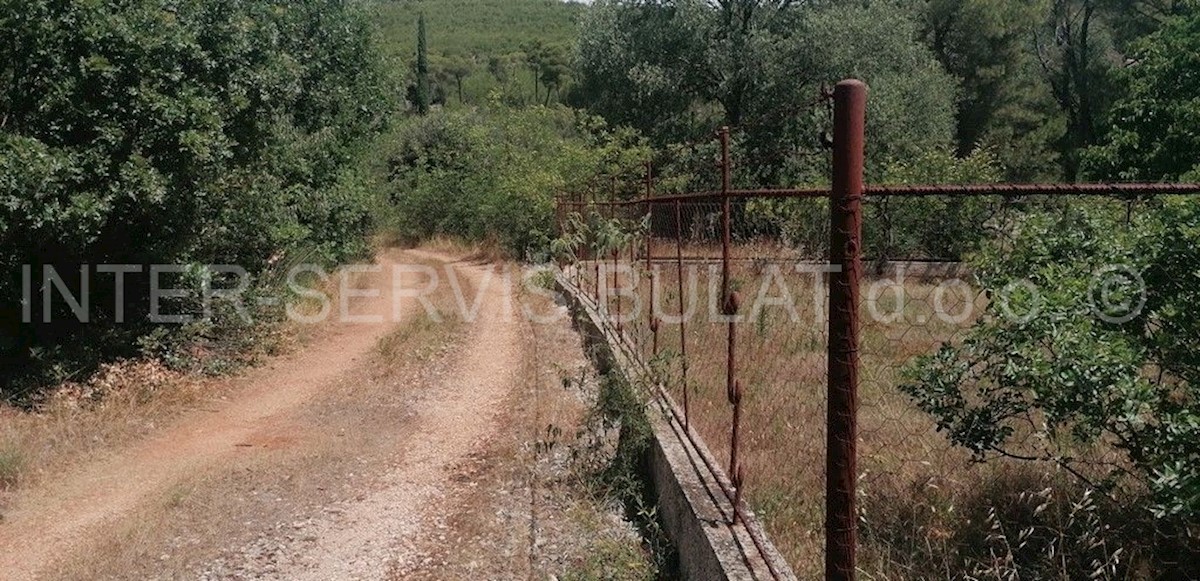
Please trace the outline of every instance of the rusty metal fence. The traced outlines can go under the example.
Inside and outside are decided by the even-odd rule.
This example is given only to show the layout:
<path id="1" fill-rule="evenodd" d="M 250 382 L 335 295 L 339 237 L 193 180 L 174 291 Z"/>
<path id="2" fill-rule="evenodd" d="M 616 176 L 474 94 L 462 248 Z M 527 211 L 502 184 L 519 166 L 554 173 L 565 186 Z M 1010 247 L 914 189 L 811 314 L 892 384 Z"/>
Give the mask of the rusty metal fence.
<path id="1" fill-rule="evenodd" d="M 1200 194 L 1200 184 L 1070 184 L 871 186 L 864 182 L 866 87 L 858 81 L 843 81 L 833 90 L 833 150 L 829 189 L 734 189 L 728 128 L 716 133 L 717 169 L 712 190 L 660 195 L 652 170 L 622 183 L 625 193 L 637 187 L 640 197 L 574 193 L 558 199 L 559 231 L 574 243 L 562 266 L 573 285 L 609 317 L 620 335 L 643 356 L 675 403 L 688 434 L 699 433 L 730 480 L 724 491 L 736 508 L 730 524 L 746 517 L 750 506 L 762 518 L 775 543 L 801 578 L 853 579 L 863 571 L 879 571 L 906 549 L 903 540 L 885 530 L 885 523 L 923 526 L 894 501 L 896 495 L 918 496 L 978 482 L 967 475 L 980 468 L 936 431 L 937 426 L 897 389 L 903 367 L 915 358 L 962 339 L 989 300 L 972 283 L 961 261 L 960 230 L 994 228 L 998 216 L 1032 200 L 1088 200 L 1116 204 L 1159 194 Z M 937 221 L 922 232 L 893 218 L 925 200 L 935 200 Z M 755 218 L 782 205 L 795 217 L 791 228 L 767 227 Z M 888 292 L 901 287 L 907 302 L 897 309 Z M 923 236 L 919 253 L 904 244 L 905 237 Z M 860 556 L 860 533 L 878 543 Z M 937 530 L 921 530 L 927 543 Z"/>

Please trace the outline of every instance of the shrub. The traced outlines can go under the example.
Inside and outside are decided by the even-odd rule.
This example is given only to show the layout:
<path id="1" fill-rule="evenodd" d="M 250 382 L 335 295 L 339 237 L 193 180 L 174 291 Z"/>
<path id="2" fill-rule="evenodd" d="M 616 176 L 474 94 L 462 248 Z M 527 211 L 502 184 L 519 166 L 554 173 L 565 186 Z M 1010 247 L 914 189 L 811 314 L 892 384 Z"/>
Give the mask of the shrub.
<path id="1" fill-rule="evenodd" d="M 960 344 L 952 344 L 912 364 L 903 388 L 953 442 L 970 450 L 982 461 L 997 457 L 1045 463 L 1067 472 L 1099 494 L 1143 509 L 1142 520 L 1164 535 L 1157 543 L 1192 555 L 1184 562 L 1196 562 L 1197 546 L 1186 531 L 1200 520 L 1200 410 L 1195 386 L 1200 376 L 1197 274 L 1200 208 L 1193 200 L 1146 201 L 1147 211 L 1129 212 L 1103 204 L 1079 205 L 1053 212 L 1027 212 L 1016 217 L 1005 240 L 985 245 L 974 259 L 979 285 L 992 297 L 986 315 Z M 1169 568 L 1158 573 L 1169 577 L 1182 572 Z"/>
<path id="2" fill-rule="evenodd" d="M 78 339 L 113 331 L 64 323 L 33 328 L 18 326 L 21 264 L 55 264 L 62 272 L 78 271 L 80 264 L 241 264 L 256 273 L 283 254 L 315 248 L 323 259 L 336 260 L 362 251 L 368 221 L 365 189 L 343 172 L 364 137 L 377 129 L 388 105 L 366 18 L 354 4 L 335 0 L 271 1 L 133 0 L 122 2 L 69 2 L 0 0 L 0 25 L 8 37 L 0 45 L 0 77 L 9 88 L 0 102 L 0 243 L 0 295 L 3 301 L 0 358 L 27 363 L 34 348 L 49 352 L 84 343 Z M 111 321 L 111 280 L 93 280 L 93 319 Z M 126 353 L 148 328 L 131 326 L 110 337 L 102 351 Z"/>
<path id="3" fill-rule="evenodd" d="M 594 118 L 563 107 L 512 109 L 493 104 L 490 109 L 472 112 L 439 112 L 409 121 L 396 132 L 389 146 L 390 196 L 394 204 L 393 226 L 404 236 L 417 239 L 442 234 L 478 241 L 494 236 L 513 256 L 545 255 L 554 231 L 555 194 L 586 189 L 597 175 L 634 175 L 649 152 L 638 137 L 629 130 L 609 130 Z"/>

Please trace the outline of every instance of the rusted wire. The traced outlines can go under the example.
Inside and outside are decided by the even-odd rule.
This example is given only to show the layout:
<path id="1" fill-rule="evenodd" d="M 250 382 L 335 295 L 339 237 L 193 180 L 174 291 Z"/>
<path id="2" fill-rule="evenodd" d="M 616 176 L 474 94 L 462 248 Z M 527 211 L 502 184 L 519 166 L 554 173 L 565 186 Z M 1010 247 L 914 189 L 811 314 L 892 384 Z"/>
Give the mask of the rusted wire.
<path id="1" fill-rule="evenodd" d="M 977 196 L 984 195 L 1007 196 L 1058 195 L 1077 195 L 1122 196 L 1158 194 L 1200 194 L 1200 184 L 1146 183 L 1089 183 L 1087 184 L 991 184 L 957 185 L 866 186 L 865 191 L 868 197 L 895 196 L 911 197 L 932 196 Z"/>
<path id="2" fill-rule="evenodd" d="M 684 422 L 685 429 L 690 429 L 687 345 L 686 326 L 686 309 L 684 289 L 684 276 L 682 252 L 682 220 L 681 201 L 677 200 L 674 202 L 675 218 L 676 259 L 678 290 L 680 305 L 680 343 L 681 365 L 681 378 L 684 412 Z"/>
<path id="3" fill-rule="evenodd" d="M 560 230 L 572 209 L 629 221 L 641 210 L 649 225 L 642 242 L 645 256 L 638 256 L 638 240 L 628 242 L 635 284 L 643 279 L 638 264 L 643 257 L 650 286 L 649 335 L 643 330 L 640 315 L 633 324 L 635 332 L 624 334 L 619 260 L 626 250 L 619 245 L 611 250 L 617 318 L 614 325 L 618 338 L 654 360 L 659 356 L 661 321 L 655 306 L 660 297 L 658 286 L 662 262 L 674 261 L 679 297 L 679 376 L 682 393 L 682 410 L 671 403 L 671 412 L 692 444 L 701 450 L 700 439 L 691 425 L 691 372 L 700 368 L 689 365 L 685 263 L 721 263 L 721 310 L 727 317 L 725 386 L 732 413 L 729 435 L 728 481 L 719 480 L 720 489 L 734 507 L 728 525 L 744 522 L 750 511 L 743 501 L 746 484 L 745 450 L 741 449 L 744 389 L 737 375 L 738 345 L 736 318 L 740 306 L 732 275 L 734 263 L 807 262 L 801 258 L 733 257 L 733 199 L 830 199 L 829 264 L 842 268 L 830 276 L 826 376 L 828 380 L 825 507 L 826 577 L 832 579 L 853 579 L 855 571 L 858 515 L 855 504 L 857 478 L 859 336 L 857 309 L 861 306 L 858 286 L 863 275 L 863 257 L 862 206 L 872 198 L 984 196 L 1103 196 L 1133 200 L 1149 195 L 1200 195 L 1200 184 L 1129 183 L 1071 184 L 1009 184 L 892 186 L 863 184 L 861 98 L 857 87 L 839 85 L 834 128 L 834 170 L 831 188 L 789 188 L 733 189 L 728 127 L 717 133 L 720 143 L 721 189 L 655 196 L 653 165 L 646 163 L 643 197 L 618 201 L 618 193 L 636 196 L 636 181 L 619 185 L 613 177 L 610 200 L 598 201 L 593 188 L 589 204 L 581 192 L 576 201 L 564 196 L 557 197 L 556 214 Z M 684 203 L 704 202 L 704 224 L 688 217 L 693 238 L 716 242 L 715 204 L 720 204 L 721 256 L 684 256 Z M 675 251 L 654 255 L 655 217 L 666 219 L 673 208 Z M 601 251 L 592 257 L 595 268 L 595 304 L 602 304 L 600 263 L 606 258 Z M 752 527 L 745 528 L 771 569 L 765 542 Z M 586 284 L 585 259 L 575 268 L 577 287 Z M 747 428 L 753 430 L 759 418 L 749 409 Z M 714 460 L 701 455 L 709 470 L 718 473 Z M 905 262 L 946 262 L 935 259 Z"/>
<path id="4" fill-rule="evenodd" d="M 727 327 L 727 346 L 726 385 L 728 400 L 732 407 L 732 421 L 730 433 L 730 457 L 729 474 L 734 486 L 734 496 L 733 501 L 735 508 L 741 503 L 744 473 L 739 461 L 740 431 L 742 388 L 736 377 L 736 322 L 735 317 L 739 308 L 739 299 L 732 289 L 730 254 L 732 242 L 731 213 L 731 200 L 729 195 L 732 179 L 730 161 L 730 135 L 728 127 L 723 127 L 720 132 L 722 185 L 722 297 L 724 314 L 728 318 Z M 735 509 L 733 521 L 737 524 L 739 513 Z"/>
<path id="5" fill-rule="evenodd" d="M 863 186 L 866 86 L 858 81 L 844 81 L 835 87 L 834 146 L 830 224 L 830 264 L 839 267 L 830 275 L 827 359 L 828 399 L 827 410 L 826 477 L 826 545 L 825 576 L 827 580 L 853 580 L 856 573 L 857 515 L 856 511 L 858 379 L 859 366 L 858 333 L 859 286 L 862 273 L 860 254 L 862 243 L 861 231 Z"/>

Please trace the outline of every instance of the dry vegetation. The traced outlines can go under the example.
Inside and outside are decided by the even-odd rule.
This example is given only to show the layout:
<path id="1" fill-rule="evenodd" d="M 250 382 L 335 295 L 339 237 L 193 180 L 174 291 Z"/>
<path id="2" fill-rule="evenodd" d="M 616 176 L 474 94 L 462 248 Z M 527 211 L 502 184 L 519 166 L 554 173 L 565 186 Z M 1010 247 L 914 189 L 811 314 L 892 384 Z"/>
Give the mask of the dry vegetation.
<path id="1" fill-rule="evenodd" d="M 1063 522 L 1076 516 L 1063 493 L 1079 489 L 1063 475 L 1035 466 L 1001 462 L 977 463 L 937 432 L 934 422 L 897 389 L 905 366 L 915 358 L 961 337 L 986 307 L 986 300 L 967 284 L 909 274 L 899 279 L 894 274 L 868 279 L 863 286 L 860 393 L 859 498 L 862 572 L 869 578 L 916 578 L 953 576 L 956 545 L 967 541 L 986 548 L 1004 536 L 995 529 L 1028 521 L 1040 504 L 1057 506 Z M 794 272 L 794 257 L 759 246 L 734 248 L 733 287 L 741 293 L 743 322 L 737 326 L 737 376 L 745 389 L 742 414 L 741 460 L 747 472 L 747 495 L 752 508 L 762 516 L 771 537 L 802 578 L 817 576 L 822 571 L 824 490 L 827 309 L 823 275 Z M 695 314 L 686 322 L 688 402 L 691 418 L 714 453 L 728 467 L 732 413 L 725 389 L 727 326 L 709 316 L 719 310 L 720 264 L 684 261 L 684 306 Z M 643 260 L 636 268 L 639 316 L 621 325 L 648 359 L 656 359 L 677 402 L 684 402 L 679 325 L 669 318 L 681 312 L 678 272 L 674 259 L 655 264 L 655 300 L 664 318 L 658 330 L 658 357 L 652 353 L 653 338 L 649 322 L 651 276 Z M 578 282 L 590 292 L 595 288 L 594 263 L 584 263 Z M 720 247 L 685 247 L 684 256 L 719 257 Z M 655 245 L 655 259 L 673 257 L 674 249 Z M 620 312 L 628 317 L 634 302 L 627 296 L 620 301 Z M 618 300 L 609 299 L 609 313 L 616 315 Z M 616 283 L 624 288 L 632 281 L 620 274 Z M 601 286 L 615 284 L 610 270 Z M 902 287 L 905 300 L 899 304 L 897 286 Z M 1020 494 L 1024 491 L 1040 491 L 1041 496 Z"/>

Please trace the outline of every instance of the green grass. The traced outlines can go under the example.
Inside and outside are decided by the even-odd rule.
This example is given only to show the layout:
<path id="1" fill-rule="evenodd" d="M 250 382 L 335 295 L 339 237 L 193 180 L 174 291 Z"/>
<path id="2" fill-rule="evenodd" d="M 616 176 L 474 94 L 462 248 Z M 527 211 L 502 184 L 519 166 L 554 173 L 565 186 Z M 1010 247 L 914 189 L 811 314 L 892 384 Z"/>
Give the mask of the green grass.
<path id="1" fill-rule="evenodd" d="M 569 564 L 562 576 L 563 581 L 649 581 L 655 579 L 657 575 L 653 565 L 649 561 L 644 551 L 626 539 L 606 539 L 600 538 L 592 541 L 586 558 Z"/>

